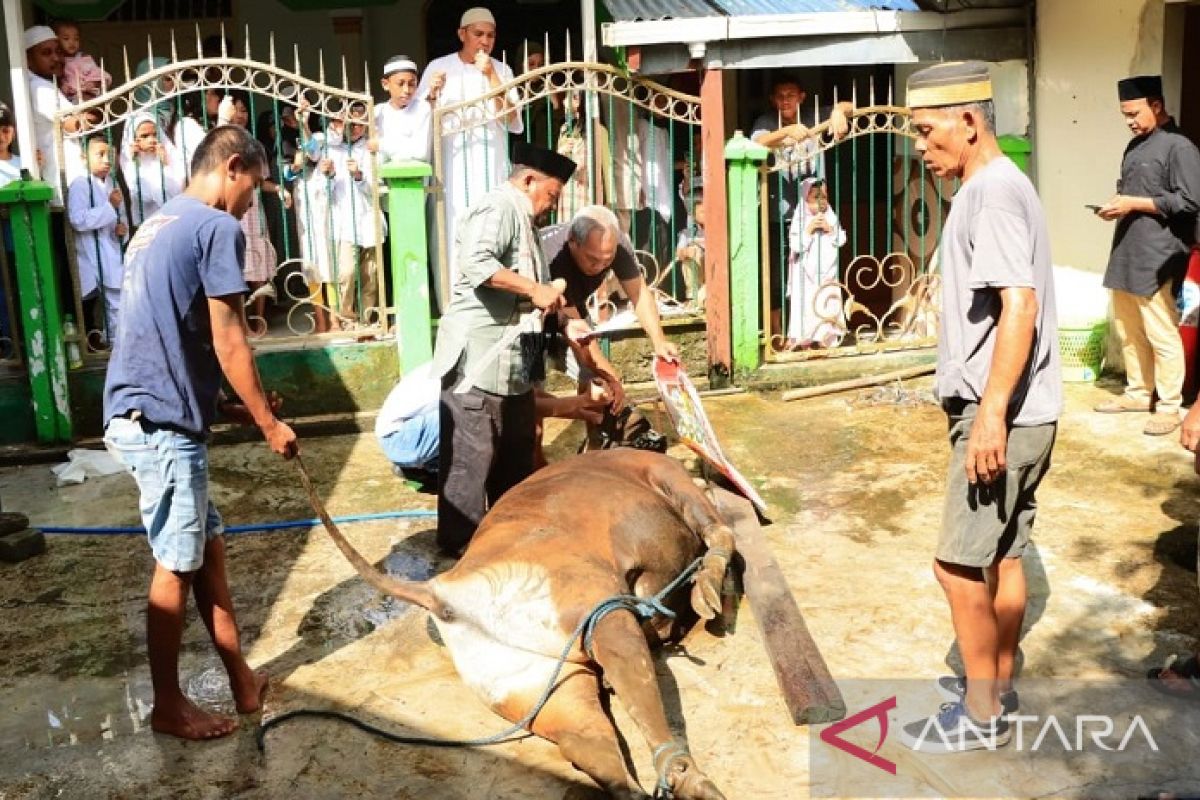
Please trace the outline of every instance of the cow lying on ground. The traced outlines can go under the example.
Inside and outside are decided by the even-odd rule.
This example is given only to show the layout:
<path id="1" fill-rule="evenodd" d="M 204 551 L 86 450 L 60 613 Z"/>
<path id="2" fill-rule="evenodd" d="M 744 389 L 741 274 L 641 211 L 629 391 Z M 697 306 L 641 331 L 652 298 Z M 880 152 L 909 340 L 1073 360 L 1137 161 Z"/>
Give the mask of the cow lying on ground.
<path id="1" fill-rule="evenodd" d="M 733 533 L 682 466 L 668 456 L 620 448 L 576 456 L 543 469 L 508 492 L 487 515 L 458 564 L 427 582 L 400 581 L 379 573 L 334 529 L 329 529 L 339 547 L 367 582 L 384 592 L 428 609 L 463 681 L 498 714 L 515 723 L 529 714 L 548 683 L 568 640 L 594 606 L 613 595 L 655 596 L 700 555 L 705 557 L 691 587 L 690 605 L 707 620 L 720 610 L 720 588 L 733 547 Z M 653 750 L 658 776 L 679 800 L 723 800 L 722 794 L 682 747 L 672 742 L 647 639 L 666 636 L 671 621 L 658 618 L 646 627 L 631 612 L 620 610 L 602 617 L 596 625 L 589 655 L 578 641 L 573 647 L 553 693 L 530 726 L 532 732 L 557 744 L 564 756 L 616 798 L 647 798 L 622 756 L 614 724 L 601 703 L 602 679 L 614 689 Z M 681 606 L 687 592 L 682 588 L 667 600 Z"/>

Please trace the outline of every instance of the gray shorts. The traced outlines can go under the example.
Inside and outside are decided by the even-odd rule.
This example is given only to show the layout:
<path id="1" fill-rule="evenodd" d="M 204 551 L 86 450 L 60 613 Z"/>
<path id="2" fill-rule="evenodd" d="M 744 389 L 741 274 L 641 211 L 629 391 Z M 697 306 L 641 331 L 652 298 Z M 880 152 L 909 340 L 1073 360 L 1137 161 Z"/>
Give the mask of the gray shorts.
<path id="1" fill-rule="evenodd" d="M 1030 539 L 1036 513 L 1036 491 L 1049 466 L 1058 424 L 1010 428 L 1006 454 L 1007 468 L 999 479 L 990 485 L 968 483 L 965 471 L 966 447 L 978 405 L 972 402 L 947 401 L 946 406 L 952 452 L 947 478 L 942 528 L 936 551 L 938 561 L 964 566 L 985 568 L 1002 558 L 1020 558 Z"/>

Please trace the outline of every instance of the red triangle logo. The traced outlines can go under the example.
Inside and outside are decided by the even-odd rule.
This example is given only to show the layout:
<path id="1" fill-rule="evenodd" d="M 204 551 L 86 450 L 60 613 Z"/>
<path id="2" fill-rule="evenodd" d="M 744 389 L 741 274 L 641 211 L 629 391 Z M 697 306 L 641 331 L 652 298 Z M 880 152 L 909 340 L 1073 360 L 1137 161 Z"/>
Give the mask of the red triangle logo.
<path id="1" fill-rule="evenodd" d="M 890 698 L 831 725 L 819 732 L 821 740 L 892 775 L 897 775 L 897 765 L 877 754 L 887 737 L 889 726 L 889 721 L 887 712 L 897 707 L 897 700 L 895 696 Z M 880 731 L 879 739 L 873 753 L 863 748 L 842 738 L 840 734 L 870 719 L 878 719 Z"/>

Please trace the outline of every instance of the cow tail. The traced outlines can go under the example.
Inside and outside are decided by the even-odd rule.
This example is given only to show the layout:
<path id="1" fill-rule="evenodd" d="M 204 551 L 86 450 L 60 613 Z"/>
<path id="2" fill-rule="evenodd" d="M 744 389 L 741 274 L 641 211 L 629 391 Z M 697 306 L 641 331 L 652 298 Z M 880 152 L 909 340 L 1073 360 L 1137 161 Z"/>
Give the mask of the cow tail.
<path id="1" fill-rule="evenodd" d="M 322 522 L 325 529 L 336 545 L 362 578 L 369 584 L 381 592 L 432 611 L 437 602 L 428 583 L 399 580 L 382 573 L 364 558 L 345 537 L 330 517 L 318 495 L 299 455 L 294 458 L 297 465 L 301 481 L 308 495 L 311 505 Z"/>

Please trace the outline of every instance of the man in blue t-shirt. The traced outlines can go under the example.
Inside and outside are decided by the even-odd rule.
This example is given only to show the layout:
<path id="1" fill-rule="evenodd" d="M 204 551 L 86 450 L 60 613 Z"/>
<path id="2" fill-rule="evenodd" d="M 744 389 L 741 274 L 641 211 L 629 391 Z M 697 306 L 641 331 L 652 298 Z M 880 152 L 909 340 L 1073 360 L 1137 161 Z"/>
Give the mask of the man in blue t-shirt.
<path id="1" fill-rule="evenodd" d="M 108 370 L 104 397 L 105 441 L 111 452 L 131 471 L 139 486 L 141 515 L 156 562 L 149 593 L 147 636 L 154 700 L 151 728 L 186 739 L 207 739 L 228 735 L 239 725 L 236 719 L 210 714 L 195 706 L 179 688 L 178 657 L 190 592 L 227 671 L 238 712 L 258 711 L 267 687 L 267 675 L 252 671 L 243 656 L 226 576 L 222 521 L 209 496 L 207 447 L 208 431 L 219 409 L 229 420 L 258 425 L 272 450 L 289 459 L 299 452 L 293 430 L 274 415 L 279 405 L 264 393 L 246 334 L 243 269 L 245 242 L 239 222 L 267 171 L 267 156 L 261 145 L 239 126 L 222 126 L 209 133 L 195 150 L 190 187 L 143 224 L 128 247 L 122 292 L 122 322 Z M 222 372 L 241 401 L 225 400 L 221 389 Z"/>

